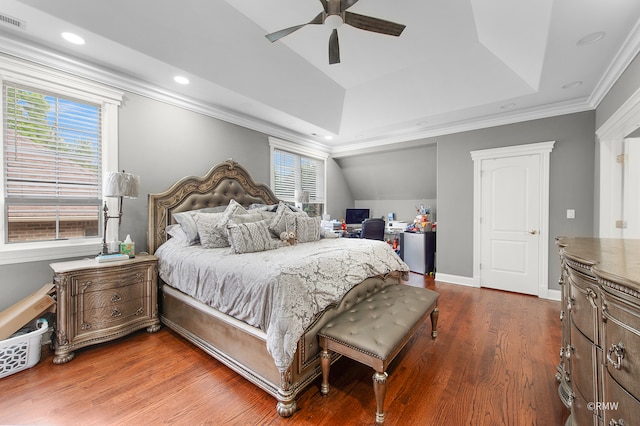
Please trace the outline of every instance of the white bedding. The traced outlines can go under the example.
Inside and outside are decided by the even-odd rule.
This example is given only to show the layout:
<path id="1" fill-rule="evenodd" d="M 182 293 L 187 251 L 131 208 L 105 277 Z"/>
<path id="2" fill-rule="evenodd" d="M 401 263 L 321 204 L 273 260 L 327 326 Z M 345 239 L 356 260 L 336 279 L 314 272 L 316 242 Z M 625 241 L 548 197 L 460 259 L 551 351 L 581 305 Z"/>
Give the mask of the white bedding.
<path id="1" fill-rule="evenodd" d="M 267 348 L 279 370 L 284 371 L 290 366 L 300 337 L 315 315 L 332 303 L 340 300 L 346 292 L 366 278 L 395 271 L 409 272 L 409 268 L 385 242 L 372 240 L 340 238 L 327 239 L 255 253 L 234 254 L 230 247 L 213 249 L 202 249 L 199 245 L 186 247 L 171 239 L 156 250 L 155 254 L 159 259 L 159 274 L 165 283 L 227 314 L 265 331 L 267 335 Z"/>

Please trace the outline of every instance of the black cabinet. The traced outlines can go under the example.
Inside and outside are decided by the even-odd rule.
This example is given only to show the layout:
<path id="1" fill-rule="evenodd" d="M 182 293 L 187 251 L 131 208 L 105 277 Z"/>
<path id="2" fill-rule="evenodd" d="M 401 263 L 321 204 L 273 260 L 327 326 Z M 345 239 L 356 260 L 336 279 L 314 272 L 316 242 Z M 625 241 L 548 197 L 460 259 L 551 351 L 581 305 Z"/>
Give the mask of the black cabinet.
<path id="1" fill-rule="evenodd" d="M 400 256 L 407 264 L 411 271 L 424 274 L 435 274 L 436 232 L 428 232 L 420 233 L 404 232 L 400 234 Z"/>

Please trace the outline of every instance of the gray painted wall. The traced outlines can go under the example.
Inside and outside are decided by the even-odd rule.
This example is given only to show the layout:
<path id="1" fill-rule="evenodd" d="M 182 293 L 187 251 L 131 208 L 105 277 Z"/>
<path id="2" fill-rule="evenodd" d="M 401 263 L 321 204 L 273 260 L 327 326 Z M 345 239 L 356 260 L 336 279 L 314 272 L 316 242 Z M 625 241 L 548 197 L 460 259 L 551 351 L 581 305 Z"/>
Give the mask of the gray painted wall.
<path id="1" fill-rule="evenodd" d="M 638 54 L 626 69 L 622 76 L 618 79 L 614 85 L 600 103 L 596 110 L 596 121 L 595 128 L 598 129 L 616 112 L 633 93 L 640 89 L 640 54 Z"/>
<path id="2" fill-rule="evenodd" d="M 388 213 L 395 213 L 397 221 L 412 221 L 417 214 L 415 207 L 421 205 L 430 206 L 433 213 L 431 219 L 434 220 L 437 207 L 437 146 L 435 142 L 425 140 L 423 145 L 413 148 L 394 149 L 382 152 L 362 154 L 336 159 L 348 184 L 353 199 L 351 204 L 345 205 L 338 215 L 331 218 L 339 219 L 344 217 L 345 209 L 350 207 L 365 208 L 371 208 L 371 217 L 382 217 L 386 220 Z"/>
<path id="3" fill-rule="evenodd" d="M 593 208 L 594 198 L 595 112 L 592 111 L 424 139 L 422 146 L 378 153 L 346 157 L 337 160 L 349 185 L 357 207 L 374 207 L 374 216 L 386 215 L 388 208 L 406 203 L 409 209 L 399 215 L 398 219 L 412 218 L 415 199 L 421 196 L 437 198 L 437 204 L 432 205 L 438 225 L 437 272 L 463 277 L 473 278 L 473 163 L 470 151 L 556 140 L 550 159 L 550 207 L 549 288 L 558 289 L 559 265 L 554 237 L 560 235 L 575 235 L 592 236 L 594 223 Z M 566 219 L 566 211 L 570 208 L 576 211 L 576 219 Z M 393 185 L 388 184 L 393 178 Z"/>
<path id="4" fill-rule="evenodd" d="M 438 272 L 465 277 L 473 277 L 473 163 L 469 151 L 549 141 L 557 141 L 550 157 L 550 207 L 549 288 L 558 289 L 559 264 L 553 238 L 559 235 L 572 235 L 593 236 L 594 163 L 595 147 L 594 111 L 591 111 L 438 137 L 438 221 L 437 268 Z M 566 211 L 569 207 L 576 210 L 576 219 L 566 219 Z"/>

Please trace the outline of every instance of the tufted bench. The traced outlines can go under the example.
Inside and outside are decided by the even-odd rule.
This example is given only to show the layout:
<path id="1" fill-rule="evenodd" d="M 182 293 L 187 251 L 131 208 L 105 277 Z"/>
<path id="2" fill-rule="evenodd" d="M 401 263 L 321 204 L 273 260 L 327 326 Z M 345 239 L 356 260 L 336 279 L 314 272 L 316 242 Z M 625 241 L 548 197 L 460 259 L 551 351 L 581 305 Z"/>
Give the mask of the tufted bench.
<path id="1" fill-rule="evenodd" d="M 438 315 L 437 300 L 439 295 L 436 291 L 399 284 L 388 286 L 361 301 L 326 324 L 318 334 L 321 351 L 322 380 L 321 395 L 327 395 L 329 391 L 328 381 L 331 359 L 329 351 L 335 352 L 374 368 L 373 384 L 376 401 L 376 423 L 384 423 L 384 400 L 386 392 L 387 368 L 390 363 L 420 327 L 428 315 L 431 315 L 432 333 L 434 339 L 437 335 L 437 325 Z"/>

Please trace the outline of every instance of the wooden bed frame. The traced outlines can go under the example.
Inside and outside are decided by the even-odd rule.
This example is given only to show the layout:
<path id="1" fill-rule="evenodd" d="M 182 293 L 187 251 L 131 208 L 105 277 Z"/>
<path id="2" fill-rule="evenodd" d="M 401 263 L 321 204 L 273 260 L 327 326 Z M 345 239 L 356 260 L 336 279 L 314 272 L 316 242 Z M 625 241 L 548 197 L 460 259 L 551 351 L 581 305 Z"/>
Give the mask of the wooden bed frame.
<path id="1" fill-rule="evenodd" d="M 320 352 L 317 333 L 328 321 L 369 295 L 389 285 L 400 283 L 401 277 L 399 271 L 383 276 L 368 278 L 348 292 L 340 302 L 332 305 L 316 316 L 299 341 L 293 362 L 287 371 L 281 373 L 276 367 L 273 359 L 266 349 L 266 333 L 261 330 L 218 311 L 173 288 L 159 278 L 161 322 L 277 399 L 277 413 L 284 417 L 291 416 L 296 410 L 295 398 L 300 391 L 321 375 Z M 153 253 L 167 238 L 165 231 L 166 226 L 173 223 L 172 214 L 178 212 L 218 206 L 226 206 L 232 198 L 246 207 L 253 203 L 274 204 L 280 202 L 266 185 L 255 183 L 246 169 L 230 159 L 215 166 L 203 177 L 184 177 L 165 192 L 149 195 L 148 246 L 149 253 Z M 335 354 L 332 363 L 340 357 Z"/>

